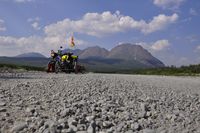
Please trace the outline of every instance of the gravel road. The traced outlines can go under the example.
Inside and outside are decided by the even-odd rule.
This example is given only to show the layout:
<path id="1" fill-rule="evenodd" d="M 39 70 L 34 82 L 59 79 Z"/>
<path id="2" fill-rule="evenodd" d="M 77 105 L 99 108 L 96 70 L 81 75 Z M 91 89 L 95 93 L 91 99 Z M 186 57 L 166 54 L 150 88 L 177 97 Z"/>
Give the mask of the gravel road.
<path id="1" fill-rule="evenodd" d="M 82 133 L 93 133 L 97 132 L 101 133 L 124 132 L 130 133 L 134 132 L 145 133 L 183 133 L 200 132 L 200 77 L 184 77 L 162 76 L 123 75 L 115 74 L 82 74 L 78 75 L 72 74 L 53 74 L 28 72 L 26 73 L 0 73 L 0 133 L 8 133 L 13 132 L 30 133 L 34 132 L 39 133 L 71 133 L 75 132 Z"/>

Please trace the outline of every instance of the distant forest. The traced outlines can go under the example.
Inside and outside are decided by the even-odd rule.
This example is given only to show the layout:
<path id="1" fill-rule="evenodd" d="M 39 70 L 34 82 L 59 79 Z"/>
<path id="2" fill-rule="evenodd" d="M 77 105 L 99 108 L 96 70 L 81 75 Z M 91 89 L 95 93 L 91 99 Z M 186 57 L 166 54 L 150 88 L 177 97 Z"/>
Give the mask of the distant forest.
<path id="1" fill-rule="evenodd" d="M 196 65 L 183 66 L 179 67 L 173 66 L 168 67 L 154 68 L 149 68 L 129 70 L 121 70 L 113 72 L 109 72 L 112 73 L 119 73 L 130 74 L 134 74 L 151 75 L 167 75 L 184 76 L 195 76 L 200 75 L 200 64 Z M 101 73 L 101 71 L 97 71 L 95 72 Z"/>
<path id="2" fill-rule="evenodd" d="M 43 67 L 27 66 L 23 65 L 9 64 L 0 64 L 0 69 L 4 71 L 8 70 L 9 73 L 10 69 L 14 69 L 19 70 L 19 69 L 29 71 L 45 71 L 45 68 Z"/>
<path id="3" fill-rule="evenodd" d="M 154 68 L 147 69 L 143 68 L 144 69 L 124 70 L 117 70 L 113 71 L 105 70 L 105 69 L 101 71 L 102 70 L 95 71 L 95 69 L 93 70 L 88 70 L 88 72 L 101 73 L 113 73 L 130 74 L 134 74 L 151 75 L 167 75 L 184 76 L 199 76 L 200 74 L 200 64 L 196 65 L 193 65 L 177 67 L 173 66 L 168 67 Z M 21 69 L 29 71 L 33 70 L 36 71 L 45 71 L 45 67 L 41 67 L 27 66 L 11 64 L 0 64 L 0 69 L 5 69 L 3 70 L 10 69 Z"/>
<path id="4" fill-rule="evenodd" d="M 186 76 L 186 75 L 190 76 L 195 75 L 199 75 L 200 73 L 200 64 L 196 65 L 192 65 L 186 66 L 177 67 L 173 66 L 160 68 L 142 69 L 133 71 L 131 73 L 137 74 L 152 75 L 175 75 Z"/>

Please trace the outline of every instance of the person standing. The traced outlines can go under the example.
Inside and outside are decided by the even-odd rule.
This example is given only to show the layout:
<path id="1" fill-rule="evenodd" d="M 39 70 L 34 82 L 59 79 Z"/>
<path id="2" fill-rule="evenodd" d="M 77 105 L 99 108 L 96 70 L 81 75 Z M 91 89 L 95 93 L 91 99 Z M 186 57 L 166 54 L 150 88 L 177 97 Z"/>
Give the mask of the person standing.
<path id="1" fill-rule="evenodd" d="M 60 48 L 58 51 L 58 55 L 61 57 L 63 54 L 63 47 L 61 45 Z"/>
<path id="2" fill-rule="evenodd" d="M 55 72 L 55 67 L 56 59 L 58 55 L 57 53 L 52 50 L 51 51 L 51 59 L 49 63 L 48 62 L 48 67 L 47 72 Z"/>

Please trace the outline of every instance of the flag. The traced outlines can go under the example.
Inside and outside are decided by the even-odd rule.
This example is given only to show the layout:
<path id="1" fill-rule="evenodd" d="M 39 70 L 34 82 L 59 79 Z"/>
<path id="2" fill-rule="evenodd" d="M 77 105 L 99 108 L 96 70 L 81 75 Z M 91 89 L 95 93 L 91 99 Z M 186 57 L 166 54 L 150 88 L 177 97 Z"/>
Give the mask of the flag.
<path id="1" fill-rule="evenodd" d="M 75 46 L 74 39 L 74 37 L 72 35 L 70 42 L 70 46 L 73 47 Z"/>

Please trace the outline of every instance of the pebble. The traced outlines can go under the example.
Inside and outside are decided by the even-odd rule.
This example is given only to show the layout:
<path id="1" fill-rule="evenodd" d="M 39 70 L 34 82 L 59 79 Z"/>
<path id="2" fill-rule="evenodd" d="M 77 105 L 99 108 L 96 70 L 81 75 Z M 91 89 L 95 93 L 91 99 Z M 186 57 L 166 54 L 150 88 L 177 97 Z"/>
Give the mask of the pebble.
<path id="1" fill-rule="evenodd" d="M 112 133 L 116 130 L 112 127 L 105 132 L 107 133 Z"/>
<path id="2" fill-rule="evenodd" d="M 197 117 L 200 116 L 199 107 L 200 100 L 199 95 L 193 95 L 193 92 L 200 93 L 198 89 L 200 77 L 174 77 L 131 75 L 127 75 L 87 74 L 83 75 L 65 74 L 52 74 L 40 73 L 28 75 L 31 79 L 17 79 L 17 81 L 10 82 L 11 79 L 3 81 L 4 88 L 0 88 L 0 93 L 4 94 L 0 100 L 0 125 L 2 133 L 12 131 L 26 133 L 24 132 L 49 133 L 75 133 L 73 132 L 86 133 L 102 132 L 109 133 L 117 132 L 129 133 L 136 132 L 140 133 L 169 132 L 195 132 L 199 130 L 200 119 Z M 70 82 L 63 82 L 63 79 L 66 79 Z M 21 124 L 17 121 L 26 121 Z M 161 126 L 160 130 L 157 129 Z"/>
<path id="3" fill-rule="evenodd" d="M 22 130 L 23 130 L 23 129 L 28 127 L 27 123 L 22 122 L 20 123 L 16 123 L 11 130 L 11 132 L 18 132 Z"/>
<path id="4" fill-rule="evenodd" d="M 112 127 L 113 126 L 112 122 L 108 121 L 104 121 L 103 123 L 103 127 L 108 128 Z"/>
<path id="5" fill-rule="evenodd" d="M 140 129 L 140 125 L 137 123 L 133 123 L 135 124 L 131 124 L 131 128 L 135 130 L 139 130 Z"/>
<path id="6" fill-rule="evenodd" d="M 36 110 L 33 108 L 29 108 L 29 106 L 26 110 L 27 113 L 34 114 Z"/>
<path id="7" fill-rule="evenodd" d="M 5 96 L 1 94 L 0 93 L 0 98 L 3 98 Z"/>
<path id="8" fill-rule="evenodd" d="M 90 122 L 95 119 L 95 116 L 88 116 L 87 115 L 86 120 Z"/>
<path id="9" fill-rule="evenodd" d="M 73 118 L 69 118 L 68 120 L 68 124 L 71 125 L 77 126 L 78 122 Z"/>
<path id="10" fill-rule="evenodd" d="M 0 100 L 0 106 L 5 106 L 7 104 L 5 102 L 1 102 Z"/>
<path id="11" fill-rule="evenodd" d="M 156 131 L 152 129 L 143 129 L 143 133 L 156 133 Z"/>
<path id="12" fill-rule="evenodd" d="M 71 109 L 67 108 L 63 110 L 60 114 L 61 117 L 64 117 L 69 115 L 70 114 L 70 110 Z"/>
<path id="13" fill-rule="evenodd" d="M 8 110 L 5 108 L 0 108 L 0 112 L 6 112 Z"/>

